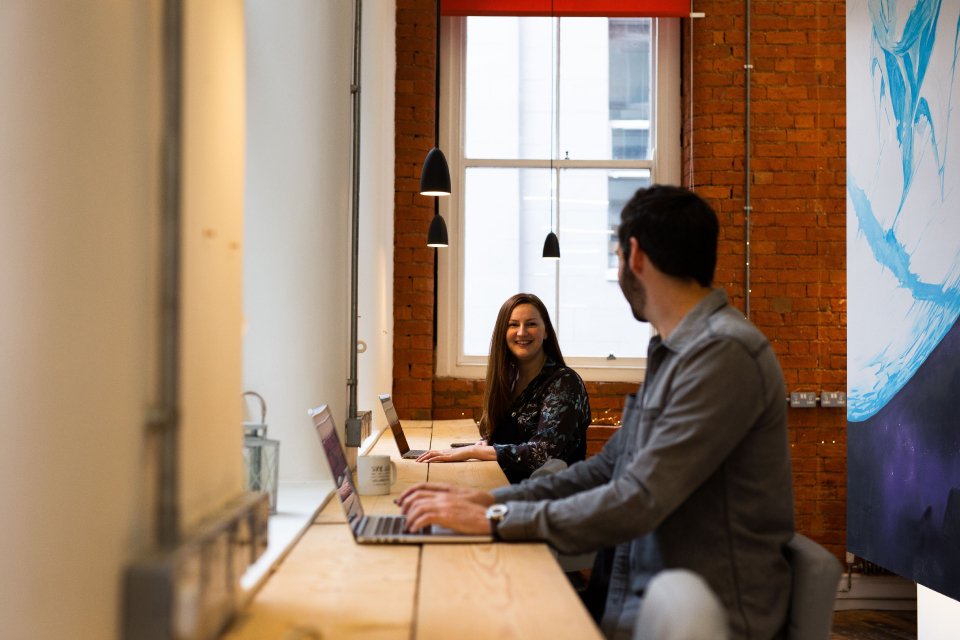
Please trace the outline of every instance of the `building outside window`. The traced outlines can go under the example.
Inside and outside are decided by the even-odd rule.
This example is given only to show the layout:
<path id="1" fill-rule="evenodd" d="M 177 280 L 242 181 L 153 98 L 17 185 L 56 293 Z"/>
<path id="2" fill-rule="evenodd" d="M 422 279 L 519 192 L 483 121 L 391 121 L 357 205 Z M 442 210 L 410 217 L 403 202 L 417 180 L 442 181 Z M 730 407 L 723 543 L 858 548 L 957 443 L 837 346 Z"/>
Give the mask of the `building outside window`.
<path id="1" fill-rule="evenodd" d="M 639 379 L 650 328 L 634 319 L 617 283 L 616 229 L 623 205 L 637 189 L 655 182 L 679 183 L 679 47 L 676 20 L 643 19 L 474 17 L 445 20 L 444 140 L 455 185 L 445 213 L 453 237 L 450 248 L 441 252 L 439 374 L 482 377 L 494 319 L 503 300 L 522 290 L 543 298 L 557 327 L 564 356 L 589 380 Z M 552 229 L 560 236 L 561 260 L 548 260 L 541 256 L 544 237 Z"/>

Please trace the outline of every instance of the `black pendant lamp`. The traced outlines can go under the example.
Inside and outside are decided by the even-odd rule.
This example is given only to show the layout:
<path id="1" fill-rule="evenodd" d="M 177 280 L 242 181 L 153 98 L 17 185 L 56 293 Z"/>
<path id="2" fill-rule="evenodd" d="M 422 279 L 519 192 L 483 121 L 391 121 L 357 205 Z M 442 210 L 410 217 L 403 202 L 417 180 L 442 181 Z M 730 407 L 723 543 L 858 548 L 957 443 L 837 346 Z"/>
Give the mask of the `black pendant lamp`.
<path id="1" fill-rule="evenodd" d="M 543 246 L 542 257 L 549 259 L 560 259 L 560 250 L 558 236 L 551 230 L 546 237 Z"/>
<path id="2" fill-rule="evenodd" d="M 551 1 L 551 27 L 557 36 L 557 43 L 551 37 L 551 85 L 552 89 L 551 102 L 550 169 L 550 230 L 545 239 L 541 256 L 546 259 L 560 260 L 559 238 L 553 229 L 554 221 L 554 209 L 557 198 L 557 190 L 555 186 L 558 182 L 554 167 L 554 158 L 556 154 L 554 147 L 559 137 L 557 111 L 559 107 L 558 87 L 556 81 L 559 71 L 559 65 L 554 69 L 553 56 L 559 51 L 559 24 L 554 25 L 553 7 Z"/>
<path id="3" fill-rule="evenodd" d="M 435 209 L 435 214 L 429 227 L 427 245 L 429 247 L 448 247 L 448 240 L 447 229 L 444 220 Z"/>
<path id="4" fill-rule="evenodd" d="M 440 77 L 440 0 L 436 1 L 436 47 L 435 70 L 435 145 L 426 155 L 421 172 L 420 183 L 420 195 L 437 197 L 442 196 L 449 196 L 451 191 L 451 181 L 449 169 L 445 156 L 439 148 Z M 445 223 L 439 212 L 439 200 L 434 200 L 434 216 L 429 228 L 427 247 L 447 247 L 449 242 Z"/>
<path id="5" fill-rule="evenodd" d="M 443 153 L 438 147 L 434 147 L 428 153 L 424 161 L 420 179 L 420 194 L 427 196 L 449 196 L 451 191 L 451 180 L 447 162 Z"/>

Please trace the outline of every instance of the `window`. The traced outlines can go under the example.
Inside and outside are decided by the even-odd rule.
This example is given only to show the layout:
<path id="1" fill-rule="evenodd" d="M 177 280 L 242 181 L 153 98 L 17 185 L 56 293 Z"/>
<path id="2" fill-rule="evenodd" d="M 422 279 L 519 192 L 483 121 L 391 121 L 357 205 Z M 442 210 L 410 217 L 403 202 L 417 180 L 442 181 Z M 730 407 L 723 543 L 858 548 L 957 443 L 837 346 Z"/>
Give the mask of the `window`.
<path id="1" fill-rule="evenodd" d="M 617 283 L 616 229 L 621 208 L 637 188 L 656 182 L 679 183 L 679 41 L 677 20 L 660 19 L 469 17 L 444 19 L 441 142 L 450 161 L 454 195 L 443 204 L 452 244 L 440 253 L 439 374 L 482 378 L 495 316 L 505 298 L 522 290 L 537 294 L 549 308 L 566 358 L 588 380 L 639 380 L 650 329 L 634 319 Z M 551 228 L 559 234 L 562 258 L 558 262 L 541 258 L 543 240 Z"/>

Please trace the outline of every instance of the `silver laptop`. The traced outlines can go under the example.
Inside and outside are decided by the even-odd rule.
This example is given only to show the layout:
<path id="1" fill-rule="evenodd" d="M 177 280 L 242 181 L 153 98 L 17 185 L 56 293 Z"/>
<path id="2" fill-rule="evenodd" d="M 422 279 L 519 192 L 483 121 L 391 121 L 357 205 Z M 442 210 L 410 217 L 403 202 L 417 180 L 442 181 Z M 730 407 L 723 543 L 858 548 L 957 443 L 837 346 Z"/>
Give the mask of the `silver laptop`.
<path id="1" fill-rule="evenodd" d="M 380 394 L 379 398 L 395 441 L 398 447 L 402 459 L 416 459 L 426 451 L 424 450 L 414 450 L 410 448 L 405 437 L 399 417 L 395 408 L 390 394 Z"/>
<path id="2" fill-rule="evenodd" d="M 395 408 L 390 394 L 380 394 L 379 398 L 390 428 L 392 432 L 402 458 L 405 459 L 416 459 L 426 451 L 424 450 L 414 450 L 410 448 L 405 437 L 399 417 Z M 475 442 L 454 442 L 449 445 L 451 447 L 461 447 L 473 445 Z"/>
<path id="3" fill-rule="evenodd" d="M 364 514 L 359 496 L 354 485 L 348 464 L 336 430 L 334 421 L 327 405 L 321 405 L 308 411 L 313 421 L 315 430 L 321 445 L 337 488 L 336 493 L 342 505 L 351 530 L 357 543 L 471 543 L 492 541 L 492 535 L 459 534 L 449 529 L 435 526 L 416 532 L 404 532 L 405 517 L 399 514 L 389 515 Z"/>

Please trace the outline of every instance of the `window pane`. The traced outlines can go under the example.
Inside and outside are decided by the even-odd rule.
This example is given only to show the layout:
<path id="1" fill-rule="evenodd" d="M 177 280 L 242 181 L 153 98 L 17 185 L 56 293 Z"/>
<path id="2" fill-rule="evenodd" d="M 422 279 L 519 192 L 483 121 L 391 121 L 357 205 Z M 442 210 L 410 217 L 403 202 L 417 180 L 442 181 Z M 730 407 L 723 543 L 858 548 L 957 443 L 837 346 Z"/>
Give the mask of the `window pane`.
<path id="1" fill-rule="evenodd" d="M 503 158 L 550 159 L 552 141 L 556 146 L 556 158 L 577 160 L 652 159 L 650 142 L 652 79 L 651 19 L 564 18 L 559 20 L 559 52 L 554 31 L 556 21 L 546 18 L 472 17 L 467 18 L 467 58 L 465 76 L 465 157 L 480 159 Z M 559 127 L 559 140 L 551 139 Z M 554 68 L 559 68 L 559 75 L 554 77 Z"/>
<path id="2" fill-rule="evenodd" d="M 560 133 L 558 157 L 576 160 L 629 159 L 651 159 L 649 136 L 651 128 L 651 19 L 564 18 L 560 20 Z"/>
<path id="3" fill-rule="evenodd" d="M 619 243 L 617 232 L 623 208 L 638 189 L 650 186 L 650 171 L 611 171 L 607 173 L 608 215 L 609 244 L 608 249 L 608 264 L 614 278 L 618 267 L 618 258 L 617 251 Z"/>
<path id="4" fill-rule="evenodd" d="M 635 320 L 619 287 L 617 276 L 616 232 L 622 207 L 638 188 L 649 184 L 649 170 L 622 171 L 602 170 L 563 170 L 560 175 L 560 238 L 561 244 L 559 333 L 564 356 L 576 357 L 645 357 L 650 325 Z"/>
<path id="5" fill-rule="evenodd" d="M 558 330 L 564 356 L 603 357 L 644 357 L 650 327 L 635 321 L 618 285 L 615 231 L 623 205 L 639 187 L 649 184 L 649 170 L 627 170 L 568 169 L 559 172 L 559 185 L 554 217 L 558 221 L 562 258 L 559 262 L 542 258 L 542 243 L 551 226 L 549 169 L 475 168 L 466 171 L 465 189 L 463 350 L 465 355 L 486 355 L 497 311 L 505 299 L 519 291 L 535 293 L 544 301 Z M 559 308 L 557 312 L 557 284 L 559 280 Z"/>
<path id="6" fill-rule="evenodd" d="M 509 296 L 522 291 L 536 294 L 545 302 L 555 322 L 556 274 L 557 262 L 541 258 L 543 241 L 550 228 L 550 174 L 549 169 L 475 168 L 466 170 L 464 194 L 465 202 L 464 218 L 463 349 L 464 355 L 488 355 L 491 332 L 500 306 Z"/>
<path id="7" fill-rule="evenodd" d="M 650 36 L 652 21 L 648 19 L 609 20 L 610 99 L 609 104 L 611 120 L 651 120 L 651 41 Z"/>
<path id="8" fill-rule="evenodd" d="M 467 22 L 467 58 L 465 74 L 465 157 L 470 158 L 498 158 L 549 159 L 551 139 L 552 77 L 553 66 L 551 22 L 550 18 L 468 17 Z"/>

